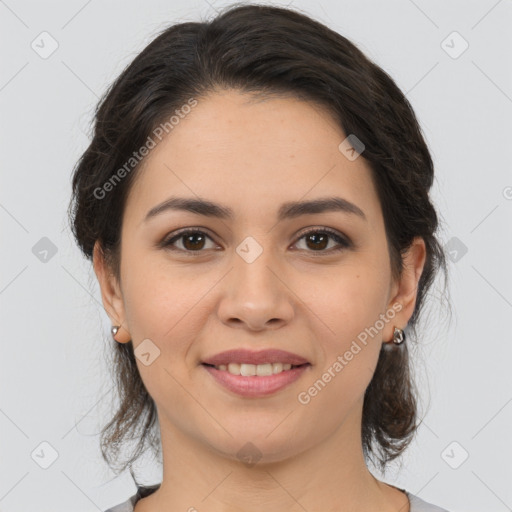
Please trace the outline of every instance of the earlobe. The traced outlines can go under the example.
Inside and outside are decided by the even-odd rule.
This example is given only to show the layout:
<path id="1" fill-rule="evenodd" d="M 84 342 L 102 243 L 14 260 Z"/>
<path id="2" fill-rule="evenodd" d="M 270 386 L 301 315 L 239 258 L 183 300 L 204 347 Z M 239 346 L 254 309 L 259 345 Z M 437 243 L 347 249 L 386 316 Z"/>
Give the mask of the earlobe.
<path id="1" fill-rule="evenodd" d="M 111 332 L 112 338 L 116 341 L 120 343 L 126 343 L 130 341 L 131 341 L 131 337 L 128 331 L 121 325 L 115 326 L 113 325 L 111 328 Z"/>
<path id="2" fill-rule="evenodd" d="M 123 344 L 131 340 L 128 329 L 124 327 L 125 315 L 122 294 L 118 283 L 107 264 L 99 241 L 96 240 L 93 251 L 93 267 L 100 287 L 103 305 L 109 317 L 113 327 L 118 328 L 111 332 L 113 339 Z"/>

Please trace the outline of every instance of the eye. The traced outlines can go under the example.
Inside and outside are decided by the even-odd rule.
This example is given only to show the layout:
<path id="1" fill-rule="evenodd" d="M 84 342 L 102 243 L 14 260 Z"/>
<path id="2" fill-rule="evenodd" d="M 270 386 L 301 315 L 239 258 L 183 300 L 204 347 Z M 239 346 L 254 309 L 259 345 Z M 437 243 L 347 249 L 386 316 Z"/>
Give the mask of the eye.
<path id="1" fill-rule="evenodd" d="M 170 238 L 164 240 L 160 245 L 171 250 L 177 250 L 185 252 L 200 252 L 205 246 L 206 239 L 213 241 L 211 237 L 201 230 L 191 229 L 186 229 L 179 232 Z M 176 242 L 182 245 L 182 247 L 175 247 Z"/>
<path id="2" fill-rule="evenodd" d="M 204 252 L 203 249 L 215 249 L 215 244 L 210 236 L 202 230 L 186 228 L 165 239 L 160 245 L 160 247 L 175 251 L 180 251 L 186 253 L 197 253 Z M 304 238 L 308 252 L 336 252 L 353 246 L 350 241 L 337 232 L 329 228 L 315 228 L 302 233 L 295 245 Z M 336 241 L 335 248 L 331 247 L 328 250 L 324 250 L 328 247 L 330 239 Z M 206 247 L 207 239 L 214 243 L 214 247 Z"/>
<path id="3" fill-rule="evenodd" d="M 307 231 L 300 236 L 297 243 L 303 239 L 305 239 L 306 247 L 307 247 L 313 250 L 308 252 L 336 252 L 351 247 L 351 243 L 337 232 L 329 228 L 316 228 Z M 333 249 L 331 246 L 330 250 L 325 250 L 329 243 L 329 239 L 334 240 L 337 244 Z"/>

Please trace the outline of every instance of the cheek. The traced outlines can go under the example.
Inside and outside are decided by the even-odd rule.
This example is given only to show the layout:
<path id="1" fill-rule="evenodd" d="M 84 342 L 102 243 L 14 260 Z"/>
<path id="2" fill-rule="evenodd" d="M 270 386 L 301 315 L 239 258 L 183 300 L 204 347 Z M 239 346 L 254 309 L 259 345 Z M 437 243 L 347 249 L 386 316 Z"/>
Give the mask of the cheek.
<path id="1" fill-rule="evenodd" d="M 190 273 L 178 267 L 173 268 L 155 256 L 155 252 L 142 249 L 134 244 L 133 249 L 127 247 L 126 252 L 128 256 L 123 262 L 124 275 L 122 276 L 126 315 L 135 342 L 144 338 L 153 338 L 157 341 L 162 341 L 166 332 L 171 332 L 175 325 L 179 326 L 180 318 L 186 318 L 187 313 L 191 310 L 204 290 L 201 280 L 188 277 Z"/>
<path id="2" fill-rule="evenodd" d="M 310 307 L 322 321 L 318 324 L 329 327 L 322 330 L 323 335 L 317 339 L 318 347 L 321 347 L 322 357 L 315 376 L 321 375 L 322 381 L 329 382 L 329 386 L 338 393 L 357 399 L 365 389 L 371 379 L 376 366 L 382 343 L 382 329 L 385 324 L 380 315 L 385 312 L 387 284 L 380 277 L 376 268 L 373 273 L 369 265 L 365 269 L 343 269 L 335 279 L 331 279 L 328 287 L 324 287 L 322 294 L 318 289 L 311 297 Z"/>
<path id="3" fill-rule="evenodd" d="M 349 279 L 343 280 L 339 289 L 333 293 L 323 295 L 320 302 L 316 304 L 324 322 L 329 326 L 328 335 L 317 338 L 317 345 L 322 353 L 318 366 L 308 385 L 313 387 L 302 390 L 306 392 L 305 400 L 311 399 L 316 401 L 315 407 L 320 411 L 330 410 L 333 420 L 341 421 L 357 402 L 363 399 L 365 391 L 373 376 L 377 364 L 382 342 L 382 326 L 379 320 L 381 314 L 384 294 L 378 292 L 378 288 L 367 285 L 353 287 L 349 284 L 362 284 L 363 280 L 355 278 L 354 283 Z"/>
<path id="4" fill-rule="evenodd" d="M 219 277 L 208 272 L 201 276 L 189 269 L 162 269 L 153 263 L 146 268 L 141 268 L 127 276 L 125 290 L 126 313 L 135 351 L 140 343 L 148 339 L 156 345 L 158 357 L 149 367 L 137 360 L 140 374 L 150 394 L 157 400 L 172 395 L 175 400 L 181 400 L 182 390 L 170 376 L 174 376 L 180 382 L 185 382 L 195 370 L 197 358 L 194 342 L 204 337 L 204 331 L 214 306 L 211 302 L 213 295 L 208 293 L 215 285 Z"/>
<path id="5" fill-rule="evenodd" d="M 195 366 L 190 349 L 192 342 L 200 337 L 206 318 L 205 304 L 201 299 L 216 281 L 212 278 L 190 279 L 182 273 L 180 277 L 176 272 L 163 271 L 154 265 L 147 268 L 140 264 L 141 269 L 135 269 L 125 279 L 124 295 L 126 313 L 136 355 L 139 344 L 149 339 L 158 349 L 149 344 L 150 357 L 153 358 L 152 349 L 158 355 L 148 366 L 136 357 L 138 369 L 145 386 L 158 405 L 170 400 L 180 410 L 190 406 L 180 384 L 188 379 L 188 374 Z"/>
<path id="6" fill-rule="evenodd" d="M 314 276 L 306 274 L 297 280 L 296 292 L 326 328 L 327 336 L 331 350 L 337 349 L 341 350 L 362 332 L 374 325 L 384 311 L 387 295 L 387 287 L 385 279 L 385 273 L 362 263 L 358 268 L 354 265 L 340 266 L 322 276 L 318 273 Z"/>
<path id="7" fill-rule="evenodd" d="M 327 430 L 344 422 L 358 404 L 362 405 L 365 392 L 373 376 L 377 362 L 379 353 L 375 346 L 362 347 L 349 361 L 343 352 L 338 359 L 329 362 L 324 368 L 320 369 L 306 386 L 298 397 L 299 403 L 304 404 L 311 417 L 324 417 L 321 428 Z"/>

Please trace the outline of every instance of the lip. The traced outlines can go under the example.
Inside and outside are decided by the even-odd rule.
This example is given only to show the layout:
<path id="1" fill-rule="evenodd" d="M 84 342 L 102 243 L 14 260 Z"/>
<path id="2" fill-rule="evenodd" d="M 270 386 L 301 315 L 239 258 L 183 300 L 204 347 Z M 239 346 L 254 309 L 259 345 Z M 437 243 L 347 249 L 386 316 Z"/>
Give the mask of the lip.
<path id="1" fill-rule="evenodd" d="M 280 373 L 267 376 L 249 376 L 233 375 L 227 371 L 219 370 L 215 367 L 202 364 L 202 367 L 221 385 L 228 390 L 238 395 L 255 398 L 267 396 L 277 392 L 288 386 L 299 379 L 304 372 L 312 367 L 309 363 Z"/>
<path id="2" fill-rule="evenodd" d="M 277 349 L 269 349 L 254 351 L 243 349 L 234 349 L 219 353 L 213 356 L 205 358 L 201 363 L 217 366 L 231 363 L 248 364 L 281 363 L 286 364 L 286 363 L 297 366 L 309 363 L 309 361 L 298 355 L 290 352 Z M 257 377 L 263 379 L 266 377 Z M 243 377 L 244 379 L 250 377 Z"/>

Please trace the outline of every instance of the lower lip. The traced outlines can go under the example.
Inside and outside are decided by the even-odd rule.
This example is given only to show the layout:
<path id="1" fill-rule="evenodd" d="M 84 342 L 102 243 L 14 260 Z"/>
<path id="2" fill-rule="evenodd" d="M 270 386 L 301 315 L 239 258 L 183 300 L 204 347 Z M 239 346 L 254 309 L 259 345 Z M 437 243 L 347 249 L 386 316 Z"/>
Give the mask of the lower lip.
<path id="1" fill-rule="evenodd" d="M 239 375 L 234 375 L 226 371 L 218 370 L 213 366 L 201 365 L 213 376 L 215 380 L 229 390 L 239 395 L 247 397 L 263 397 L 277 392 L 299 379 L 302 374 L 310 368 L 310 364 L 303 365 L 268 376 L 250 376 L 246 377 Z"/>

